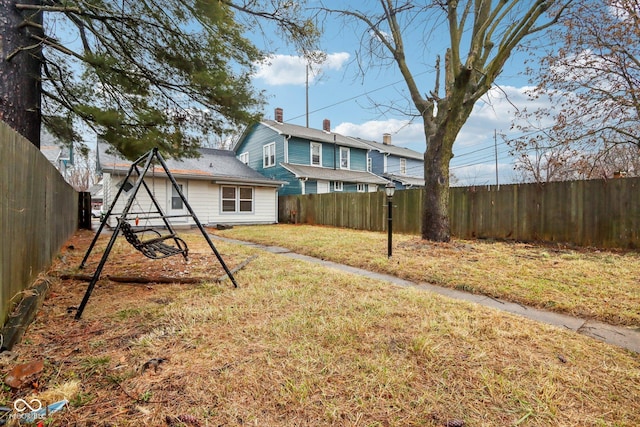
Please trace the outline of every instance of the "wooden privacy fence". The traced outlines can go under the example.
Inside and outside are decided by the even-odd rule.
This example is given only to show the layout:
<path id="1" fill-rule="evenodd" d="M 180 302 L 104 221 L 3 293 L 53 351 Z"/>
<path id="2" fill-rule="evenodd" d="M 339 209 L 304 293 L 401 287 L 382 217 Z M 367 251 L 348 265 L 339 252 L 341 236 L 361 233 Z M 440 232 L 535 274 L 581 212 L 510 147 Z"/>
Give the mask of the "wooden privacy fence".
<path id="1" fill-rule="evenodd" d="M 20 292 L 29 287 L 39 273 L 47 267 L 64 242 L 71 236 L 78 226 L 78 193 L 66 183 L 61 175 L 39 150 L 0 120 L 0 325 L 4 324 L 12 304 L 20 301 Z"/>
<path id="2" fill-rule="evenodd" d="M 450 218 L 452 235 L 459 238 L 487 238 L 565 243 L 606 248 L 623 248 L 634 249 L 640 246 L 640 178 L 625 178 L 621 179 L 557 182 L 542 185 L 534 184 L 521 184 L 494 186 L 452 188 L 450 192 Z M 375 231 L 386 230 L 386 199 L 383 192 L 371 193 L 334 193 L 318 195 L 284 196 L 279 198 L 279 222 L 292 222 L 327 225 Z M 393 230 L 400 233 L 420 234 L 423 189 L 396 191 L 393 200 Z"/>

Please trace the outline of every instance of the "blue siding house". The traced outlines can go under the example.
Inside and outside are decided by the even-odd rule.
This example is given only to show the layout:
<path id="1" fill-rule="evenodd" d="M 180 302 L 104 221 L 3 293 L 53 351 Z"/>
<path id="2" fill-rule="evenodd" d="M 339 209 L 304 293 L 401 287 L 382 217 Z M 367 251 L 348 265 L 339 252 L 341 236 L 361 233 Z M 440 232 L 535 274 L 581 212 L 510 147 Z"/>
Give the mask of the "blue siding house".
<path id="1" fill-rule="evenodd" d="M 424 187 L 425 183 L 424 178 L 424 159 L 423 154 L 407 148 L 391 145 L 391 134 L 384 134 L 382 143 L 360 139 L 356 139 L 369 147 L 370 171 L 377 175 L 395 183 L 397 189 L 406 189 L 420 187 Z"/>
<path id="2" fill-rule="evenodd" d="M 324 121 L 322 130 L 284 123 L 282 119 L 282 109 L 276 109 L 276 120 L 265 120 L 248 127 L 234 146 L 235 155 L 243 162 L 264 176 L 275 180 L 289 182 L 279 191 L 279 195 L 306 194 L 319 194 L 333 192 L 372 192 L 389 182 L 368 170 L 370 146 L 358 140 L 335 133 L 330 131 L 329 120 Z"/>

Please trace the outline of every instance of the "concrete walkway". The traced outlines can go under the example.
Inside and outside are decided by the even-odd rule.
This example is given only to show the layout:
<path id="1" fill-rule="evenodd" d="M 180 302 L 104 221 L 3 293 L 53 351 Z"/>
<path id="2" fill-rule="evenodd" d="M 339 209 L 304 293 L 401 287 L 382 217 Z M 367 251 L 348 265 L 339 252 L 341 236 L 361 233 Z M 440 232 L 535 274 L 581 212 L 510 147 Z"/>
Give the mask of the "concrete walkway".
<path id="1" fill-rule="evenodd" d="M 607 343 L 640 353 L 640 330 L 610 325 L 604 323 L 537 309 L 513 303 L 482 295 L 474 294 L 424 283 L 417 283 L 401 279 L 391 275 L 377 273 L 362 269 L 295 253 L 285 248 L 274 246 L 269 246 L 233 239 L 210 235 L 214 239 L 254 247 L 268 252 L 285 256 L 289 258 L 311 262 L 335 269 L 365 277 L 386 282 L 405 287 L 410 287 L 435 293 L 456 299 L 470 302 L 511 313 L 543 323 L 571 330 Z"/>

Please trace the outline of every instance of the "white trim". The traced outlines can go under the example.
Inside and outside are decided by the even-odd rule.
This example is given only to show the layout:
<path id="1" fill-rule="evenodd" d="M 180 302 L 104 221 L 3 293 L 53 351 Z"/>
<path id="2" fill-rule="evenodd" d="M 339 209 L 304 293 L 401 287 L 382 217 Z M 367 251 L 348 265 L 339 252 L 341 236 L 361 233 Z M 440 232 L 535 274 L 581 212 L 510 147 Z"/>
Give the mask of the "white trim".
<path id="1" fill-rule="evenodd" d="M 249 152 L 243 152 L 238 155 L 238 159 L 245 164 L 249 165 Z"/>
<path id="2" fill-rule="evenodd" d="M 313 166 L 322 167 L 322 149 L 323 147 L 321 143 L 314 142 L 310 142 L 310 165 Z M 314 148 L 317 147 L 318 149 L 318 155 L 319 161 L 317 164 L 313 162 L 314 154 Z"/>
<path id="3" fill-rule="evenodd" d="M 263 168 L 274 167 L 276 163 L 275 161 L 276 153 L 276 145 L 274 141 L 263 146 Z"/>
<path id="4" fill-rule="evenodd" d="M 233 214 L 253 214 L 255 210 L 255 192 L 253 187 L 245 186 L 231 186 L 227 185 L 225 186 L 220 186 L 220 214 L 224 215 Z M 250 190 L 251 195 L 250 199 L 242 198 L 242 194 L 243 190 Z M 233 189 L 233 198 L 224 196 L 225 189 Z M 251 203 L 251 210 L 243 210 L 243 202 L 249 202 Z M 229 206 L 229 202 L 233 202 L 233 210 L 225 210 L 225 200 Z"/>
<path id="5" fill-rule="evenodd" d="M 341 146 L 339 150 L 339 159 L 340 169 L 350 170 L 350 148 L 348 147 L 343 147 Z M 343 158 L 343 152 L 346 153 L 346 159 Z M 343 160 L 346 160 L 346 165 L 343 165 Z"/>

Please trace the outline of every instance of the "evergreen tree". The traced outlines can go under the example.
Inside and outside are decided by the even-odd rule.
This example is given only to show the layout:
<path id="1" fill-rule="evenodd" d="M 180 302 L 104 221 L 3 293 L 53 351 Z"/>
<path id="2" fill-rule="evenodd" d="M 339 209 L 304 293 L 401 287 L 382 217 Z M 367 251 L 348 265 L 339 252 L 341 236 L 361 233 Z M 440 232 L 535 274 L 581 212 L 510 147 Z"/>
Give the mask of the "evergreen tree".
<path id="1" fill-rule="evenodd" d="M 261 18 L 274 20 L 303 47 L 315 37 L 314 27 L 297 15 L 291 2 L 268 2 L 274 10 L 266 11 L 258 1 L 241 4 L 216 0 L 0 0 L 0 98 L 0 117 L 39 147 L 40 121 L 58 139 L 69 142 L 79 141 L 78 125 L 87 125 L 122 154 L 132 159 L 156 145 L 164 155 L 176 157 L 193 156 L 208 134 L 220 135 L 257 120 L 263 103 L 263 96 L 252 87 L 250 79 L 254 64 L 265 56 L 245 35 L 247 22 Z M 245 20 L 239 20 L 236 14 L 244 14 Z"/>

